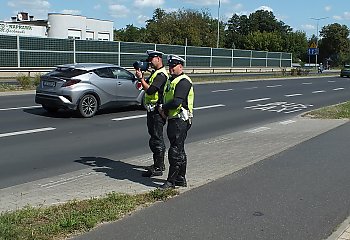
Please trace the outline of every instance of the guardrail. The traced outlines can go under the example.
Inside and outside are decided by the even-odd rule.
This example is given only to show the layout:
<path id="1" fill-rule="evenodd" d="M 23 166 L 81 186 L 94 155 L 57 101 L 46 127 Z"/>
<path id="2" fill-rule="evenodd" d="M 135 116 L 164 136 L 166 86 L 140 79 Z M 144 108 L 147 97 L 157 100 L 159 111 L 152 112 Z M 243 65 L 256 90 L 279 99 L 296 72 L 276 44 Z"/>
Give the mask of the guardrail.
<path id="1" fill-rule="evenodd" d="M 255 68 L 235 68 L 213 67 L 212 68 L 206 67 L 188 67 L 183 70 L 189 74 L 208 74 L 231 73 L 266 73 L 271 72 L 276 73 L 290 71 L 290 68 L 281 68 L 277 67 L 275 68 L 267 67 L 269 68 L 263 67 L 259 68 L 253 67 Z M 54 69 L 56 67 L 0 67 L 0 78 L 15 77 L 19 75 L 23 75 L 34 76 L 34 74 L 41 74 L 46 73 Z M 135 69 L 127 67 L 126 69 L 133 72 Z"/>

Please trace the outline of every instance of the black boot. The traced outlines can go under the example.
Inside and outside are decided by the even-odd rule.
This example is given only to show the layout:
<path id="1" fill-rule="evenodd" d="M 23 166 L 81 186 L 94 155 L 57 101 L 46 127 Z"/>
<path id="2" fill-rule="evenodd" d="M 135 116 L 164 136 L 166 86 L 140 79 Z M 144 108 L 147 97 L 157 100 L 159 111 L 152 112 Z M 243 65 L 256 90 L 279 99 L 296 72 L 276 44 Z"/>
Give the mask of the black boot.
<path id="1" fill-rule="evenodd" d="M 179 172 L 176 178 L 175 183 L 176 186 L 187 187 L 187 182 L 185 177 L 186 173 L 186 165 L 188 164 L 184 163 L 180 166 Z"/>
<path id="2" fill-rule="evenodd" d="M 158 176 L 162 176 L 163 174 L 163 170 L 162 172 L 161 168 L 153 166 L 149 167 L 147 171 L 143 173 L 142 174 L 143 177 L 149 177 Z"/>
<path id="3" fill-rule="evenodd" d="M 162 170 L 160 171 L 165 171 L 164 157 L 165 153 L 161 153 L 163 154 L 157 155 L 153 154 L 154 164 L 150 166 L 145 167 L 146 170 L 150 170 L 151 168 L 158 167 Z"/>
<path id="4" fill-rule="evenodd" d="M 167 181 L 159 188 L 164 189 L 171 189 L 175 188 L 175 183 L 177 176 L 179 172 L 180 167 L 176 165 L 174 166 L 170 165 L 169 170 Z"/>
<path id="5" fill-rule="evenodd" d="M 160 187 L 162 190 L 173 189 L 175 188 L 175 184 L 168 181 L 167 181 Z"/>

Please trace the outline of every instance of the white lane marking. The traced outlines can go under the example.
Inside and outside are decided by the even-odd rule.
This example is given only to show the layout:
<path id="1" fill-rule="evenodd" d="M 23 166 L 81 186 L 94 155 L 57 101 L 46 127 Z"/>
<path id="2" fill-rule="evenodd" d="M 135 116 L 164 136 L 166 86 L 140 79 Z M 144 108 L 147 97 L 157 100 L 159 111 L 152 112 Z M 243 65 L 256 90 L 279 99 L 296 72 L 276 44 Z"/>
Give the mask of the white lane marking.
<path id="1" fill-rule="evenodd" d="M 257 89 L 259 87 L 251 87 L 249 88 L 243 88 L 246 90 Z"/>
<path id="2" fill-rule="evenodd" d="M 248 100 L 245 102 L 253 102 L 262 101 L 269 100 L 272 98 L 262 98 L 258 99 L 254 99 Z"/>
<path id="3" fill-rule="evenodd" d="M 304 95 L 302 94 L 296 93 L 298 94 L 293 94 L 285 95 L 285 97 L 291 97 Z"/>
<path id="4" fill-rule="evenodd" d="M 221 92 L 233 91 L 233 89 L 224 89 L 222 90 L 216 90 L 212 91 L 212 93 Z"/>
<path id="5" fill-rule="evenodd" d="M 133 116 L 123 117 L 111 119 L 113 121 L 121 121 L 133 119 L 142 118 L 147 116 L 147 114 L 143 114 L 141 115 L 137 115 Z M 218 105 L 214 105 L 199 107 L 193 109 L 195 110 L 199 110 L 213 108 L 219 107 L 223 107 L 226 105 L 222 104 L 216 104 Z"/>
<path id="6" fill-rule="evenodd" d="M 138 115 L 125 117 L 117 118 L 112 119 L 112 121 L 120 121 L 133 119 L 142 118 L 148 116 L 145 114 L 141 114 L 143 115 Z"/>
<path id="7" fill-rule="evenodd" d="M 199 110 L 212 108 L 221 107 L 227 106 L 223 104 L 218 104 L 216 105 L 212 105 L 200 107 L 194 108 L 194 110 Z"/>
<path id="8" fill-rule="evenodd" d="M 312 85 L 312 83 L 310 82 L 305 82 L 301 84 L 305 85 Z"/>
<path id="9" fill-rule="evenodd" d="M 344 90 L 344 88 L 334 88 L 336 89 L 332 89 L 335 91 Z"/>
<path id="10" fill-rule="evenodd" d="M 318 90 L 320 91 L 315 91 L 311 92 L 314 94 L 315 93 L 323 93 L 327 91 L 324 90 Z"/>
<path id="11" fill-rule="evenodd" d="M 297 122 L 293 120 L 287 120 L 285 121 L 284 121 L 278 123 L 282 125 L 286 125 Z"/>
<path id="12" fill-rule="evenodd" d="M 265 87 L 270 88 L 281 87 L 283 85 L 272 85 L 268 86 Z"/>
<path id="13" fill-rule="evenodd" d="M 57 128 L 47 127 L 49 128 L 44 128 L 28 130 L 12 132 L 0 134 L 0 138 L 5 137 L 19 135 L 34 133 L 42 132 L 47 131 L 55 130 Z"/>
<path id="14" fill-rule="evenodd" d="M 33 106 L 20 107 L 6 108 L 0 109 L 0 111 L 17 110 L 22 109 L 26 109 L 39 108 L 43 106 L 39 105 L 35 105 Z"/>
<path id="15" fill-rule="evenodd" d="M 260 127 L 255 129 L 244 131 L 247 133 L 257 133 L 271 129 L 267 127 Z"/>
<path id="16" fill-rule="evenodd" d="M 337 82 L 333 80 L 330 80 L 327 82 L 332 83 Z"/>

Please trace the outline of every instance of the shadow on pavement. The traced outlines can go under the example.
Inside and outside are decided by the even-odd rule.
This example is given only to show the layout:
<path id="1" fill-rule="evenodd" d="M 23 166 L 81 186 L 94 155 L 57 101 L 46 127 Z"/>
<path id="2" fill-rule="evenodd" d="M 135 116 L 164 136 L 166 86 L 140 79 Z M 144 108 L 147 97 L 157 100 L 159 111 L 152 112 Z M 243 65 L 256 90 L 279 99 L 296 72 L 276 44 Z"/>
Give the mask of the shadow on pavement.
<path id="1" fill-rule="evenodd" d="M 99 157 L 81 157 L 81 159 L 74 162 L 86 165 L 92 167 L 95 172 L 102 172 L 107 176 L 114 179 L 123 180 L 129 180 L 133 182 L 142 184 L 146 186 L 153 187 L 158 187 L 163 183 L 160 183 L 161 180 L 143 177 L 141 175 L 144 171 L 144 166 L 140 166 L 127 163 L 117 160 L 112 160 L 107 158 Z M 155 182 L 159 182 L 158 184 Z"/>

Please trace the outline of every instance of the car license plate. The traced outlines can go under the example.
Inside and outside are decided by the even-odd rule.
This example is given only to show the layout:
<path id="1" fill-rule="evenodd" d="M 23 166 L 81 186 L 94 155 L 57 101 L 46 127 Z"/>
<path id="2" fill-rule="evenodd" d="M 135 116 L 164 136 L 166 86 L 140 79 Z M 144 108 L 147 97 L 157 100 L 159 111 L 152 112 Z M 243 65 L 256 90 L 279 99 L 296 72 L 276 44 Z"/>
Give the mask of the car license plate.
<path id="1" fill-rule="evenodd" d="M 43 81 L 43 86 L 48 87 L 55 87 L 56 83 L 57 82 L 51 81 Z"/>

